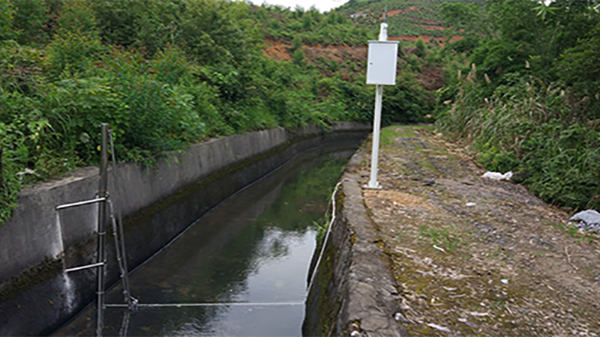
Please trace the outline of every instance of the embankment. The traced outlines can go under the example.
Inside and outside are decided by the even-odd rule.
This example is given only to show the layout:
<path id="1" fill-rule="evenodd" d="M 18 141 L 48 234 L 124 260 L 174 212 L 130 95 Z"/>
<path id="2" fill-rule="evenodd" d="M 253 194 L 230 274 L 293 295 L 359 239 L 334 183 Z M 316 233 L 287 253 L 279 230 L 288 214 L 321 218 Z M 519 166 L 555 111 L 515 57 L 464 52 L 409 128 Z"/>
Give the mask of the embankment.
<path id="1" fill-rule="evenodd" d="M 408 336 L 406 330 L 394 317 L 399 311 L 397 286 L 388 266 L 392 263 L 389 258 L 379 246 L 382 240 L 377 236 L 376 225 L 370 218 L 364 204 L 357 168 L 367 149 L 363 149 L 355 154 L 348 164 L 342 177 L 342 188 L 336 195 L 335 219 L 326 243 L 324 253 L 308 296 L 303 331 L 303 336 Z"/>

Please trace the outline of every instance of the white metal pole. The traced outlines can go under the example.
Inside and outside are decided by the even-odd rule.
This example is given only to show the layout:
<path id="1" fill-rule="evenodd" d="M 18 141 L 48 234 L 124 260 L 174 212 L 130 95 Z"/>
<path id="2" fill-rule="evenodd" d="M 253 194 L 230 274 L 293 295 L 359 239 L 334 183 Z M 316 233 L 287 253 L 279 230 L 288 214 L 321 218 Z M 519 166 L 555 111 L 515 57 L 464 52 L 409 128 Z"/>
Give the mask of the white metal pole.
<path id="1" fill-rule="evenodd" d="M 382 105 L 383 85 L 376 85 L 376 91 L 375 106 L 374 115 L 373 136 L 372 145 L 371 168 L 370 180 L 367 187 L 371 188 L 381 188 L 377 181 L 378 165 L 378 155 L 380 135 L 381 113 Z"/>
<path id="2" fill-rule="evenodd" d="M 381 113 L 382 107 L 383 85 L 379 84 L 376 87 L 375 107 L 374 114 L 373 136 L 372 145 L 371 168 L 370 180 L 368 184 L 369 188 L 379 189 L 380 186 L 377 180 L 378 166 L 378 155 L 380 136 Z M 379 41 L 387 41 L 387 24 L 384 17 L 384 22 L 380 26 Z"/>

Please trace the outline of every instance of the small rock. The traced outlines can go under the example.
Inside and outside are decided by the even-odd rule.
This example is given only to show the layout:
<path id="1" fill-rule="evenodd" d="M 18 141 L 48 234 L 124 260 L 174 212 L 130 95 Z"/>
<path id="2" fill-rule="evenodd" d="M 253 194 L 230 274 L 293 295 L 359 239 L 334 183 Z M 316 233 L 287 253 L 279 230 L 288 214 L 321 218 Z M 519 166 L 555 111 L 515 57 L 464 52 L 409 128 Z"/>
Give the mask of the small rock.
<path id="1" fill-rule="evenodd" d="M 431 186 L 435 184 L 436 183 L 434 179 L 424 179 L 424 181 L 423 181 L 425 186 Z"/>
<path id="2" fill-rule="evenodd" d="M 398 295 L 398 291 L 397 291 L 396 287 L 395 287 L 391 285 L 386 285 L 385 288 L 386 291 L 392 295 Z"/>
<path id="3" fill-rule="evenodd" d="M 402 323 L 409 323 L 409 322 L 404 315 L 403 315 L 399 312 L 398 312 L 394 314 L 394 319 Z"/>

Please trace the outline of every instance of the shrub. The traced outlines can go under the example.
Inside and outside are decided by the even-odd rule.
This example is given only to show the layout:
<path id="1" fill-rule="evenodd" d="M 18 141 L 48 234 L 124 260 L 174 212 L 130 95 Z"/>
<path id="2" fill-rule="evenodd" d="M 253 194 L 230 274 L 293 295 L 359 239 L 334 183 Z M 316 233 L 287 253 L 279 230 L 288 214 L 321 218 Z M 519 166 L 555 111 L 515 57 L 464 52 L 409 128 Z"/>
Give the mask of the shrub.
<path id="1" fill-rule="evenodd" d="M 595 125 L 587 122 L 585 107 L 569 91 L 555 84 L 548 85 L 532 77 L 513 86 L 499 86 L 491 97 L 482 97 L 484 92 L 475 78 L 475 69 L 459 83 L 457 96 L 453 105 L 442 113 L 436 124 L 438 129 L 452 140 L 463 143 L 479 160 L 489 170 L 503 172 L 509 170 L 517 171 L 516 178 L 541 198 L 556 205 L 577 209 L 600 207 L 598 196 L 600 195 L 600 133 Z"/>

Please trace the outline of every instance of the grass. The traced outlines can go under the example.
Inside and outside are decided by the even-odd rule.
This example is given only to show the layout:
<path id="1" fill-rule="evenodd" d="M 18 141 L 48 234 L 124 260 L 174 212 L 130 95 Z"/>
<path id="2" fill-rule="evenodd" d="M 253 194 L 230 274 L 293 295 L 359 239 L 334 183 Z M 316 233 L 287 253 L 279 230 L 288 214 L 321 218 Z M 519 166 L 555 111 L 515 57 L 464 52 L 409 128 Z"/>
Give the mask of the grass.
<path id="1" fill-rule="evenodd" d="M 393 138 L 402 136 L 401 135 L 401 134 L 395 131 L 395 128 L 389 127 L 381 130 L 380 135 L 380 142 L 382 146 L 388 146 L 393 145 Z"/>
<path id="2" fill-rule="evenodd" d="M 566 234 L 570 237 L 575 238 L 579 230 L 576 226 L 565 224 L 561 222 L 556 222 L 558 223 L 552 223 L 553 226 Z"/>
<path id="3" fill-rule="evenodd" d="M 578 227 L 560 222 L 555 223 L 551 223 L 552 226 L 557 229 L 566 234 L 570 237 L 575 239 L 579 243 L 584 242 L 591 243 L 598 239 L 598 236 L 593 233 L 585 232 L 581 233 Z M 600 254 L 599 257 L 600 259 Z"/>
<path id="4" fill-rule="evenodd" d="M 445 228 L 436 228 L 424 226 L 421 226 L 419 230 L 419 238 L 429 238 L 435 246 L 439 246 L 448 251 L 454 254 L 460 245 L 460 240 L 453 234 L 451 234 L 449 230 Z"/>

